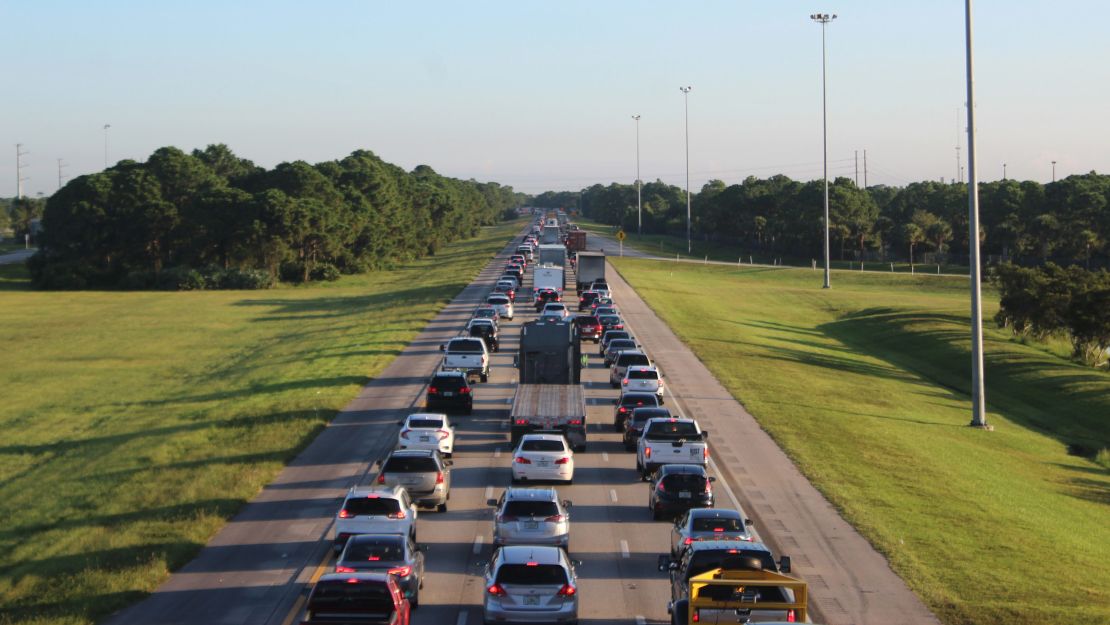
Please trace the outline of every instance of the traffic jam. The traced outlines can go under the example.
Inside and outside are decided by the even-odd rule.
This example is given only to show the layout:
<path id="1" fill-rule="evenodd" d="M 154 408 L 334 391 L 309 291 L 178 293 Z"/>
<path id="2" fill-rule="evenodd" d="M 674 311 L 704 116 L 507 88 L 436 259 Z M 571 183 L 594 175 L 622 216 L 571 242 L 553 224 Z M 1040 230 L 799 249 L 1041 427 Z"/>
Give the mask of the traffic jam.
<path id="1" fill-rule="evenodd" d="M 646 517 L 672 524 L 669 544 L 659 544 L 655 576 L 669 579 L 670 597 L 661 597 L 672 624 L 808 622 L 806 582 L 791 576 L 790 557 L 772 554 L 730 492 L 720 493 L 709 446 L 710 433 L 685 416 L 667 392 L 665 377 L 626 322 L 606 280 L 604 254 L 586 250 L 586 232 L 569 223 L 562 211 L 549 213 L 534 223 L 513 249 L 501 275 L 457 336 L 440 345 L 443 360 L 428 380 L 422 409 L 398 420 L 395 448 L 374 464 L 366 480 L 346 493 L 333 521 L 331 569 L 313 582 L 299 620 L 301 624 L 371 623 L 409 625 L 420 605 L 429 559 L 436 557 L 419 539 L 427 527 L 419 515 L 446 513 L 449 508 L 456 437 L 466 429 L 484 384 L 492 381 L 491 356 L 510 344 L 514 346 L 515 388 L 504 427 L 512 452 L 497 456 L 508 470 L 509 486 L 488 483 L 486 505 L 491 513 L 492 555 L 482 561 L 481 623 L 576 623 L 594 616 L 580 611 L 580 560 L 576 559 L 572 528 L 573 502 L 559 494 L 575 481 L 575 454 L 590 454 L 590 433 L 612 430 L 626 453 L 634 454 L 636 474 L 646 489 Z M 583 370 L 607 367 L 612 409 L 612 422 L 589 422 L 584 388 Z M 501 326 L 519 317 L 519 341 L 506 341 Z"/>

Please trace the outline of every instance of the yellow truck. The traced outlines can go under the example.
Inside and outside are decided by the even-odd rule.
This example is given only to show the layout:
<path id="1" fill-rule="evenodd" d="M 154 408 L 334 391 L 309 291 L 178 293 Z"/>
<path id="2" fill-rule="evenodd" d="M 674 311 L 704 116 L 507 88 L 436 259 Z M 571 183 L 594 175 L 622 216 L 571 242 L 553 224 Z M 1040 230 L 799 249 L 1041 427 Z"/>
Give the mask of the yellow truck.
<path id="1" fill-rule="evenodd" d="M 670 607 L 672 625 L 689 625 L 695 623 L 712 624 L 730 622 L 747 623 L 753 611 L 778 613 L 785 615 L 778 621 L 793 622 L 806 622 L 808 615 L 808 599 L 806 582 L 782 573 L 753 568 L 733 569 L 718 568 L 690 577 L 687 596 L 672 603 Z"/>

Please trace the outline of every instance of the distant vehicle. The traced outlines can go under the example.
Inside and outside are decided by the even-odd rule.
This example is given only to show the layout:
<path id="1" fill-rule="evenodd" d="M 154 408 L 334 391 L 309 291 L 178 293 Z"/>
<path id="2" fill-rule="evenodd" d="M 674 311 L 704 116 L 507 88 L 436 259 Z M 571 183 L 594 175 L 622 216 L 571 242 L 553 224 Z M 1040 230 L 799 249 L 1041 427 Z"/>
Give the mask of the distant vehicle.
<path id="1" fill-rule="evenodd" d="M 363 573 L 330 573 L 322 575 L 314 585 L 305 604 L 305 615 L 300 625 L 334 625 L 342 623 L 357 623 L 361 625 L 410 625 L 411 607 L 394 576 L 387 573 L 367 572 Z"/>
<path id="2" fill-rule="evenodd" d="M 622 441 L 626 451 L 636 451 L 639 439 L 648 420 L 655 418 L 669 418 L 672 416 L 670 412 L 667 408 L 659 407 L 638 407 L 633 409 L 625 421 Z"/>
<path id="3" fill-rule="evenodd" d="M 486 319 L 471 319 L 467 326 L 467 334 L 472 337 L 481 338 L 486 344 L 487 350 L 491 352 L 495 352 L 499 351 L 499 329 L 497 323 L 491 319 Z"/>
<path id="4" fill-rule="evenodd" d="M 639 350 L 640 346 L 632 339 L 614 339 L 610 341 L 604 354 L 604 366 L 610 367 L 614 359 L 623 351 L 632 351 Z"/>
<path id="5" fill-rule="evenodd" d="M 668 419 L 652 419 L 648 421 L 638 443 L 636 468 L 641 474 L 642 479 L 647 479 L 660 467 L 666 464 L 707 464 L 709 453 L 707 442 L 709 432 L 700 429 L 696 421 L 682 418 L 670 418 Z M 647 396 L 654 397 L 654 393 Z"/>
<path id="6" fill-rule="evenodd" d="M 335 573 L 387 573 L 393 577 L 413 609 L 419 606 L 419 590 L 423 586 L 425 567 L 425 557 L 421 550 L 407 536 L 394 534 L 364 534 L 351 537 L 336 561 Z"/>
<path id="7" fill-rule="evenodd" d="M 533 285 L 534 289 L 544 289 L 548 288 L 553 289 L 562 294 L 565 288 L 565 272 L 563 267 L 547 264 L 542 265 L 536 265 L 533 270 Z"/>
<path id="8" fill-rule="evenodd" d="M 517 247 L 516 252 L 524 257 L 527 261 L 531 262 L 533 259 L 533 250 L 531 245 L 522 245 Z"/>
<path id="9" fill-rule="evenodd" d="M 660 403 L 664 403 L 664 383 L 662 375 L 655 366 L 633 365 L 627 367 L 621 382 L 621 391 L 654 392 L 659 398 Z"/>
<path id="10" fill-rule="evenodd" d="M 522 284 L 522 277 L 514 273 L 510 273 L 506 272 L 501 275 L 498 279 L 499 282 L 503 280 L 509 280 L 513 283 L 516 290 L 519 290 Z"/>
<path id="11" fill-rule="evenodd" d="M 497 311 L 500 317 L 511 320 L 513 317 L 513 306 L 512 302 L 507 295 L 497 294 L 492 294 L 487 296 L 486 303 L 494 307 Z"/>
<path id="12" fill-rule="evenodd" d="M 395 449 L 381 462 L 379 471 L 374 484 L 388 486 L 401 486 L 406 490 L 416 505 L 436 508 L 438 512 L 446 512 L 451 486 L 451 461 L 443 459 L 437 449 Z"/>
<path id="13" fill-rule="evenodd" d="M 494 293 L 500 293 L 506 295 L 509 299 L 511 301 L 515 303 L 516 290 L 514 287 L 515 282 L 503 282 L 499 281 L 494 287 L 491 292 Z"/>
<path id="14" fill-rule="evenodd" d="M 623 321 L 619 315 L 599 315 L 598 318 L 601 325 L 604 331 L 616 329 L 624 329 Z"/>
<path id="15" fill-rule="evenodd" d="M 613 306 L 614 302 L 612 298 L 608 296 L 603 296 L 598 292 L 594 291 L 599 294 L 598 295 L 591 304 L 591 309 L 596 313 L 596 309 L 603 306 Z"/>
<path id="16" fill-rule="evenodd" d="M 489 378 L 489 369 L 490 359 L 486 345 L 483 340 L 467 336 L 454 338 L 447 343 L 441 346 L 444 356 L 441 369 L 447 371 L 453 370 L 465 372 L 468 379 L 475 375 L 483 382 L 487 382 Z"/>
<path id="17" fill-rule="evenodd" d="M 524 481 L 560 481 L 567 484 L 572 484 L 574 475 L 574 453 L 561 433 L 538 433 L 523 434 L 514 451 L 511 468 L 512 482 L 517 483 Z"/>
<path id="18" fill-rule="evenodd" d="M 601 342 L 599 346 L 599 353 L 604 356 L 609 341 L 619 338 L 624 339 L 631 339 L 633 338 L 630 332 L 626 330 L 604 330 L 603 328 Z"/>
<path id="19" fill-rule="evenodd" d="M 652 475 L 649 485 L 648 507 L 654 520 L 670 515 L 687 511 L 691 508 L 711 508 L 715 504 L 711 483 L 717 479 L 708 475 L 704 466 L 695 464 L 667 464 L 662 466 Z"/>
<path id="20" fill-rule="evenodd" d="M 544 288 L 535 291 L 535 297 L 534 301 L 536 312 L 540 312 L 547 303 L 561 302 L 562 298 L 560 293 L 553 288 Z"/>
<path id="21" fill-rule="evenodd" d="M 577 225 L 571 225 L 571 229 L 567 236 L 566 247 L 568 251 L 573 252 L 582 251 L 586 249 L 587 245 L 587 235 L 586 231 L 577 229 Z"/>
<path id="22" fill-rule="evenodd" d="M 579 315 L 574 317 L 574 322 L 577 326 L 580 340 L 584 341 L 589 340 L 593 341 L 595 344 L 600 342 L 601 334 L 601 327 L 599 321 L 596 316 L 588 315 Z"/>
<path id="23" fill-rule="evenodd" d="M 489 304 L 482 304 L 476 308 L 473 314 L 473 318 L 486 319 L 491 319 L 499 324 L 501 319 L 500 313 L 497 307 Z"/>
<path id="24" fill-rule="evenodd" d="M 412 541 L 416 542 L 416 523 L 417 509 L 404 487 L 395 486 L 360 486 L 351 488 L 346 495 L 335 520 L 333 546 L 336 552 L 340 552 L 350 537 L 359 534 L 399 534 L 409 536 Z"/>
<path id="25" fill-rule="evenodd" d="M 564 245 L 556 244 L 551 245 L 547 244 L 539 245 L 538 252 L 539 256 L 537 266 L 549 264 L 553 266 L 564 267 L 567 265 L 567 250 Z"/>
<path id="26" fill-rule="evenodd" d="M 432 449 L 437 450 L 446 458 L 450 458 L 453 453 L 453 447 L 455 436 L 455 428 L 450 422 L 448 416 L 442 413 L 415 413 L 409 415 L 406 419 L 398 423 L 401 427 L 398 436 L 397 449 Z"/>
<path id="27" fill-rule="evenodd" d="M 544 305 L 540 315 L 556 316 L 560 319 L 565 319 L 569 313 L 565 304 L 558 302 L 549 302 Z"/>
<path id="28" fill-rule="evenodd" d="M 497 546 L 516 544 L 541 545 L 553 545 L 569 550 L 570 532 L 570 501 L 560 500 L 555 488 L 529 488 L 513 487 L 504 491 L 499 499 L 489 499 L 486 504 L 495 508 L 494 517 L 493 544 Z"/>
<path id="29" fill-rule="evenodd" d="M 614 431 L 621 432 L 624 428 L 624 423 L 627 418 L 633 409 L 640 407 L 659 407 L 658 397 L 652 393 L 637 393 L 622 393 L 618 399 L 612 400 L 616 406 L 614 417 Z"/>
<path id="30" fill-rule="evenodd" d="M 425 405 L 428 409 L 459 410 L 466 414 L 471 414 L 473 409 L 473 398 L 472 389 L 465 373 L 460 371 L 441 371 L 434 374 L 431 378 L 427 389 Z"/>
<path id="31" fill-rule="evenodd" d="M 605 275 L 605 258 L 604 254 L 600 252 L 577 251 L 576 274 L 577 290 L 580 292 L 587 290 L 593 290 L 588 286 L 596 280 L 604 279 Z"/>
<path id="32" fill-rule="evenodd" d="M 526 269 L 528 262 L 529 262 L 526 256 L 522 253 L 518 253 L 510 256 L 509 261 L 520 265 Z"/>
<path id="33" fill-rule="evenodd" d="M 620 312 L 616 306 L 609 304 L 604 305 L 600 305 L 593 307 L 592 313 L 597 316 L 606 315 L 619 315 Z"/>
<path id="34" fill-rule="evenodd" d="M 751 530 L 753 522 L 750 518 L 746 518 L 737 510 L 702 508 L 693 508 L 680 516 L 675 522 L 671 532 L 671 558 L 679 559 L 687 547 L 695 541 L 730 540 L 753 541 Z"/>
<path id="35" fill-rule="evenodd" d="M 610 370 L 610 383 L 613 388 L 621 388 L 626 373 L 629 367 L 634 366 L 650 367 L 652 363 L 649 358 L 643 351 L 637 350 L 623 350 L 616 354 L 612 359 L 612 364 Z M 650 392 L 661 394 L 656 388 L 651 388 Z M 638 389 L 624 389 L 627 390 L 640 390 Z"/>
<path id="36" fill-rule="evenodd" d="M 591 308 L 594 301 L 600 296 L 596 291 L 583 291 L 579 297 L 578 310 L 581 311 Z"/>
<path id="37" fill-rule="evenodd" d="M 560 623 L 575 623 L 578 619 L 578 588 L 574 565 L 563 550 L 557 547 L 527 546 L 506 546 L 496 550 L 486 570 L 483 615 L 485 623 L 513 621 Z"/>

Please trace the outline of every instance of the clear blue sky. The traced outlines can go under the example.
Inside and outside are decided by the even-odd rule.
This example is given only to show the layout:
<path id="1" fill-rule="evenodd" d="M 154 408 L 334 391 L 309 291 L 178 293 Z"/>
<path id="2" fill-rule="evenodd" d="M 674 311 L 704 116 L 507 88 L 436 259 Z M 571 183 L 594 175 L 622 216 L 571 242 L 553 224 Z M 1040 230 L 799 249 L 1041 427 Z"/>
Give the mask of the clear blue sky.
<path id="1" fill-rule="evenodd" d="M 24 143 L 28 195 L 57 188 L 57 158 L 64 159 L 69 178 L 103 168 L 104 124 L 109 128 L 109 159 L 144 159 L 156 148 L 170 144 L 188 150 L 219 141 L 264 167 L 288 160 L 328 161 L 365 147 L 406 168 L 426 163 L 445 175 L 499 181 L 529 193 L 635 179 L 635 113 L 640 113 L 642 178 L 684 184 L 682 85 L 693 85 L 689 105 L 691 183 L 696 190 L 710 177 L 731 182 L 781 173 L 803 180 L 821 177 L 820 26 L 807 17 L 816 11 L 840 14 L 828 28 L 830 174 L 854 176 L 854 152 L 867 150 L 870 184 L 956 177 L 957 117 L 965 98 L 962 0 L 798 2 L 791 0 L 688 2 L 575 1 L 385 2 L 210 2 L 0 0 L 0 56 L 6 60 L 0 111 L 0 197 L 15 194 L 15 143 Z M 1110 170 L 1110 46 L 1100 2 L 1092 0 L 977 0 L 975 9 L 980 178 L 999 179 L 1006 161 L 1009 177 L 1048 181 L 1054 159 L 1058 175 Z"/>

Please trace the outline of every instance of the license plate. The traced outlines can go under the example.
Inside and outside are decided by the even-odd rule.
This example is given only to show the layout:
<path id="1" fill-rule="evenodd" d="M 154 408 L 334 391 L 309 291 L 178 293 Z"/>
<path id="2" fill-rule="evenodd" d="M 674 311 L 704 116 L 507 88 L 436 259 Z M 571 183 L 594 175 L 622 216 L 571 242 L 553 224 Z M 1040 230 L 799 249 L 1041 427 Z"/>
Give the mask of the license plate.
<path id="1" fill-rule="evenodd" d="M 420 441 L 422 442 L 426 442 L 430 441 L 430 437 L 428 436 L 420 436 Z"/>
<path id="2" fill-rule="evenodd" d="M 536 464 L 540 467 L 548 467 L 551 463 L 547 461 L 540 461 Z"/>
<path id="3" fill-rule="evenodd" d="M 692 456 L 694 456 L 698 454 L 699 452 L 699 450 L 695 448 L 689 450 L 689 454 Z"/>
<path id="4" fill-rule="evenodd" d="M 691 498 L 691 492 L 689 491 L 680 491 L 679 496 L 680 498 L 684 498 L 688 499 Z"/>
<path id="5" fill-rule="evenodd" d="M 539 596 L 526 596 L 524 599 L 524 605 L 539 605 Z"/>
<path id="6" fill-rule="evenodd" d="M 454 392 L 447 391 L 442 393 L 444 397 L 452 397 L 454 394 Z"/>
<path id="7" fill-rule="evenodd" d="M 525 529 L 538 529 L 539 527 L 539 522 L 525 522 L 524 525 Z"/>

